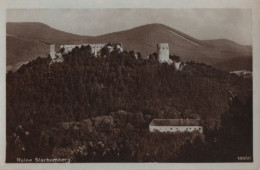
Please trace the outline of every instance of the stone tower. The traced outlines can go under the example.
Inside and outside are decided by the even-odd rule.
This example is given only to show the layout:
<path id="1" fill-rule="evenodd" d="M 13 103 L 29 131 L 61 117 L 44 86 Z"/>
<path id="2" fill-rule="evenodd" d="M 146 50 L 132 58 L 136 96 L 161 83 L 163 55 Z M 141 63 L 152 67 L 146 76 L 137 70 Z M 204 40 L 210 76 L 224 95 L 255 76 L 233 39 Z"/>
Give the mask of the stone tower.
<path id="1" fill-rule="evenodd" d="M 167 62 L 169 59 L 169 47 L 168 43 L 158 43 L 157 46 L 157 50 L 158 60 L 160 63 Z"/>
<path id="2" fill-rule="evenodd" d="M 55 53 L 55 44 L 51 44 L 53 45 L 50 45 L 50 53 L 51 59 L 55 59 L 56 58 Z"/>

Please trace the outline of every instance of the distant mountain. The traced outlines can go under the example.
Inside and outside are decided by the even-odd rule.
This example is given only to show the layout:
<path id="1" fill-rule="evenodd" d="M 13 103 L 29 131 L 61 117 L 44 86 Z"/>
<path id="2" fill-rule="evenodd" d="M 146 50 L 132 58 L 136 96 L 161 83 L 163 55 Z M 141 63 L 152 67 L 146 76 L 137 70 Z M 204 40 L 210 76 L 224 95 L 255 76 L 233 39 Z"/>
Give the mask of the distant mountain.
<path id="1" fill-rule="evenodd" d="M 28 61 L 32 60 L 40 56 L 44 57 L 48 55 L 49 51 L 49 45 L 40 41 L 36 40 L 27 39 L 22 37 L 14 36 L 8 36 L 6 37 L 7 45 L 7 66 L 11 66 L 16 65 L 16 64 L 21 62 Z"/>
<path id="2" fill-rule="evenodd" d="M 42 42 L 51 43 L 63 43 L 76 42 L 79 40 L 84 40 L 88 37 L 86 36 L 81 36 L 74 34 L 68 33 L 52 28 L 51 27 L 47 25 L 42 23 L 37 23 L 24 22 L 20 23 L 7 23 L 7 34 L 10 35 L 14 35 L 28 39 L 42 41 Z"/>
<path id="3" fill-rule="evenodd" d="M 169 43 L 170 50 L 170 54 L 179 55 L 183 61 L 192 60 L 199 62 L 203 62 L 228 71 L 245 69 L 248 70 L 252 70 L 252 47 L 250 46 L 241 45 L 232 41 L 223 39 L 211 40 L 199 40 L 172 28 L 161 24 L 152 24 L 146 25 L 123 31 L 97 36 L 81 36 L 57 30 L 41 23 L 7 23 L 7 65 L 12 65 L 18 62 L 27 61 L 37 57 L 40 55 L 44 57 L 49 51 L 48 45 L 54 43 L 58 46 L 62 44 L 97 43 L 112 42 L 122 42 L 125 50 L 132 50 L 141 52 L 143 57 L 145 57 L 154 52 L 156 52 L 156 44 L 162 42 Z"/>

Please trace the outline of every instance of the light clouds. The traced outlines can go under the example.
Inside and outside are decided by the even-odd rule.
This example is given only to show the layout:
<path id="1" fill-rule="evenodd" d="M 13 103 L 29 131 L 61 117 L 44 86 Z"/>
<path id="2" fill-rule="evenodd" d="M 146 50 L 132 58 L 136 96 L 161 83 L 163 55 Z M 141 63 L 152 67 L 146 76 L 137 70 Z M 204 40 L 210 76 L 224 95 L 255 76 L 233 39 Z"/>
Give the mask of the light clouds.
<path id="1" fill-rule="evenodd" d="M 42 22 L 54 28 L 68 32 L 83 35 L 91 35 L 89 36 L 97 35 L 129 29 L 134 27 L 152 23 L 161 23 L 169 26 L 196 38 L 204 40 L 205 39 L 229 39 L 242 44 L 251 45 L 252 41 L 251 28 L 252 30 L 251 9 L 142 9 L 135 9 L 11 9 L 7 10 L 7 22 Z"/>

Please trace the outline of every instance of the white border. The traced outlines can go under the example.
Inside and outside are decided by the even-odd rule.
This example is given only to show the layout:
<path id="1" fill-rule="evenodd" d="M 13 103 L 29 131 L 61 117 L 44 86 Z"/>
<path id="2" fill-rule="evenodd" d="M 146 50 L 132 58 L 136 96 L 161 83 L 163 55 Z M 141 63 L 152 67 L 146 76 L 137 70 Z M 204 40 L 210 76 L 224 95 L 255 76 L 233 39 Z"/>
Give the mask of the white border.
<path id="1" fill-rule="evenodd" d="M 64 0 L 0 0 L 0 169 L 81 169 L 160 169 L 260 169 L 260 146 L 259 148 L 260 140 L 260 132 L 259 134 L 260 127 L 259 120 L 260 116 L 259 112 L 260 108 L 259 102 L 260 93 L 258 85 L 260 81 L 259 71 L 260 72 L 260 0 L 141 0 Z M 253 106 L 254 104 L 253 113 L 253 131 L 254 143 L 253 147 L 254 151 L 254 163 L 84 163 L 62 164 L 18 164 L 17 163 L 9 164 L 5 164 L 5 124 L 6 126 L 5 117 L 5 84 L 6 62 L 6 49 L 5 45 L 6 39 L 6 33 L 5 29 L 6 21 L 6 9 L 10 8 L 252 8 L 253 49 Z"/>

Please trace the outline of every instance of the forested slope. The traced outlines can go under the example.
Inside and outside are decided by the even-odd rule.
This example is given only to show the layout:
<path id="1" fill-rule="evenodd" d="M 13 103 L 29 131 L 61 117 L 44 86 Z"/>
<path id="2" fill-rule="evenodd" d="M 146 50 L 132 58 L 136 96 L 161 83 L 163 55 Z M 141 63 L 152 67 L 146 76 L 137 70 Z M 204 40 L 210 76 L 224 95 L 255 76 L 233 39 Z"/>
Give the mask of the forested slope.
<path id="1" fill-rule="evenodd" d="M 19 147 L 12 142 L 14 133 L 21 127 L 30 134 L 21 141 L 26 149 L 32 148 L 22 153 L 18 148 L 15 152 L 11 149 L 9 157 L 12 161 L 10 154 L 21 154 L 29 156 L 42 153 L 36 141 L 46 143 L 46 155 L 54 152 L 53 148 L 62 147 L 59 142 L 69 141 L 62 144 L 63 148 L 72 148 L 77 145 L 72 141 L 78 140 L 83 146 L 85 141 L 90 139 L 101 140 L 123 142 L 123 146 L 127 145 L 124 140 L 128 139 L 131 144 L 131 138 L 122 136 L 133 133 L 138 136 L 132 139 L 136 142 L 143 138 L 147 143 L 150 139 L 158 142 L 161 135 L 157 137 L 147 133 L 149 121 L 154 118 L 179 118 L 191 114 L 199 114 L 203 121 L 216 120 L 210 125 L 214 127 L 216 122 L 219 122 L 222 114 L 229 111 L 229 100 L 235 94 L 241 102 L 245 104 L 252 91 L 252 80 L 239 77 L 201 63 L 188 62 L 182 71 L 176 71 L 173 65 L 161 64 L 154 60 L 136 59 L 131 52 L 118 53 L 113 52 L 105 58 L 91 56 L 88 48 L 83 47 L 74 49 L 71 53 L 64 55 L 64 62 L 50 65 L 51 58 L 39 58 L 23 66 L 16 73 L 8 72 L 7 77 L 7 132 L 9 148 Z M 58 124 L 65 122 L 80 122 L 86 119 L 91 119 L 100 116 L 111 116 L 116 121 L 122 121 L 117 115 L 120 110 L 137 114 L 135 121 L 125 120 L 127 126 L 116 125 L 112 127 L 110 132 L 91 133 L 82 131 L 66 133 Z M 145 158 L 139 155 L 129 156 L 139 149 L 134 147 L 128 148 L 129 152 L 124 159 L 117 159 L 113 161 L 156 161 L 159 152 L 155 154 L 156 158 Z M 169 153 L 165 150 L 165 156 L 161 161 L 178 160 L 172 155 L 182 144 L 178 143 L 177 148 Z M 96 161 L 86 157 L 81 161 Z M 186 137 L 182 135 L 178 140 L 183 141 Z M 67 140 L 63 139 L 63 135 L 67 136 Z M 44 142 L 43 141 L 47 135 L 48 139 Z M 109 157 L 102 161 L 109 161 Z M 140 119 L 141 123 L 135 124 Z"/>

